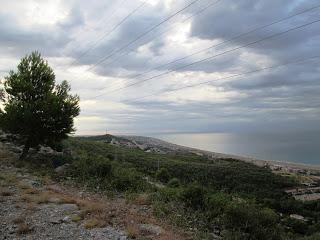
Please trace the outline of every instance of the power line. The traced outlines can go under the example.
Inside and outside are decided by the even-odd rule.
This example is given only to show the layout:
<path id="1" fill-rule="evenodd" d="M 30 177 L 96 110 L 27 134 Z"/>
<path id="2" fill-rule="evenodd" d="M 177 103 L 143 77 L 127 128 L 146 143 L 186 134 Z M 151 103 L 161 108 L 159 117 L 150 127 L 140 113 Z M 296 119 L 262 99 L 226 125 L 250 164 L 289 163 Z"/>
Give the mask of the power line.
<path id="1" fill-rule="evenodd" d="M 212 2 L 208 4 L 207 5 L 196 12 L 182 20 L 181 23 L 183 23 L 193 18 L 198 15 L 199 15 L 211 7 L 222 1 L 223 0 L 219 0 Z M 160 33 L 159 34 L 152 37 L 153 40 L 158 38 L 164 34 L 175 28 L 178 24 L 177 22 L 174 26 L 172 26 L 164 31 Z M 129 49 L 129 50 L 125 52 L 108 64 L 104 65 L 104 67 L 108 66 L 109 65 L 113 62 L 116 62 L 124 56 L 128 55 L 133 49 Z M 149 38 L 148 42 L 150 40 Z"/>
<path id="2" fill-rule="evenodd" d="M 196 61 L 182 66 L 175 69 L 171 70 L 165 72 L 137 82 L 128 85 L 118 89 L 116 90 L 122 90 L 141 83 L 163 76 L 176 71 L 207 61 L 212 59 L 229 53 L 261 42 L 267 40 L 274 38 L 295 30 L 311 25 L 315 23 L 320 22 L 320 19 L 312 22 L 307 23 L 287 30 L 285 31 L 270 35 L 270 36 L 254 41 L 238 47 L 231 49 L 215 55 Z M 99 95 L 93 98 L 97 98 L 107 93 L 105 93 Z"/>
<path id="3" fill-rule="evenodd" d="M 151 32 L 155 29 L 157 28 L 174 17 L 182 12 L 200 0 L 195 0 L 193 1 L 178 11 L 168 17 L 149 29 L 145 32 L 141 34 L 137 37 L 128 43 L 116 50 L 112 52 L 108 55 L 89 68 L 87 71 L 89 71 L 93 69 L 108 59 L 112 57 L 119 52 L 120 52 L 128 47 L 139 40 L 143 37 Z"/>
<path id="4" fill-rule="evenodd" d="M 270 23 L 253 29 L 249 31 L 235 36 L 228 39 L 217 44 L 214 44 L 206 48 L 200 50 L 189 55 L 179 58 L 167 63 L 161 65 L 157 67 L 143 72 L 136 75 L 132 77 L 133 80 L 139 77 L 147 74 L 156 70 L 161 69 L 161 68 L 172 64 L 186 59 L 190 57 L 194 56 L 200 53 L 205 52 L 211 49 L 240 38 L 248 35 L 252 33 L 266 28 L 274 25 L 292 18 L 305 13 L 311 11 L 320 7 L 320 4 L 316 6 L 312 7 L 289 16 L 280 19 Z M 122 88 L 117 88 L 119 89 L 112 90 L 107 93 L 109 93 L 117 91 L 122 90 Z"/>
<path id="5" fill-rule="evenodd" d="M 145 5 L 147 1 L 145 1 L 140 4 L 133 10 L 127 15 L 119 22 L 109 31 L 107 32 L 92 44 L 92 46 L 81 54 L 78 58 L 79 59 L 86 55 L 86 54 L 92 50 L 103 40 L 110 35 L 117 29 L 128 19 L 140 9 Z M 76 59 L 71 65 L 71 66 L 75 64 L 77 61 Z"/>
<path id="6" fill-rule="evenodd" d="M 279 65 L 279 64 L 250 71 L 232 75 L 230 76 L 223 77 L 212 80 L 207 81 L 188 85 L 181 87 L 173 89 L 166 90 L 161 92 L 158 92 L 147 95 L 141 97 L 125 100 L 125 102 L 130 102 L 142 99 L 160 94 L 164 94 L 177 91 L 188 88 L 190 88 L 211 83 L 215 81 L 224 80 L 237 77 L 241 77 L 272 69 L 274 69 L 287 66 L 293 64 L 305 62 L 310 60 L 314 60 L 320 58 L 320 56 L 315 56 L 311 57 L 297 60 L 296 61 L 292 61 L 285 63 Z"/>

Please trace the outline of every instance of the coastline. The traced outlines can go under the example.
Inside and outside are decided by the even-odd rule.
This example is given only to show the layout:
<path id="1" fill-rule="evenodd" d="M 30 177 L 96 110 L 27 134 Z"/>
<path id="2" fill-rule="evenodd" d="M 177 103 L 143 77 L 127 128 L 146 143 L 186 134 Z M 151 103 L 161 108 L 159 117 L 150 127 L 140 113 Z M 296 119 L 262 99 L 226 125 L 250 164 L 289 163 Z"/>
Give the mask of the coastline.
<path id="1" fill-rule="evenodd" d="M 316 165 L 292 162 L 275 160 L 258 159 L 253 157 L 243 156 L 225 153 L 214 152 L 180 145 L 163 140 L 158 138 L 141 136 L 118 136 L 124 138 L 128 140 L 149 146 L 153 147 L 157 147 L 169 149 L 173 151 L 186 151 L 194 153 L 200 155 L 204 155 L 211 158 L 215 159 L 224 158 L 234 158 L 232 159 L 243 161 L 257 165 L 262 167 L 267 165 L 274 169 L 281 168 L 285 168 L 288 170 L 297 171 L 299 170 L 320 172 L 320 165 Z"/>
<path id="2" fill-rule="evenodd" d="M 203 154 L 210 157 L 217 158 L 231 158 L 242 161 L 248 162 L 262 167 L 267 165 L 275 167 L 281 167 L 285 168 L 298 169 L 310 171 L 319 171 L 320 173 L 320 165 L 316 165 L 290 162 L 285 161 L 273 160 L 256 159 L 256 158 L 223 153 L 212 152 L 210 151 L 193 148 L 177 145 L 197 154 Z"/>

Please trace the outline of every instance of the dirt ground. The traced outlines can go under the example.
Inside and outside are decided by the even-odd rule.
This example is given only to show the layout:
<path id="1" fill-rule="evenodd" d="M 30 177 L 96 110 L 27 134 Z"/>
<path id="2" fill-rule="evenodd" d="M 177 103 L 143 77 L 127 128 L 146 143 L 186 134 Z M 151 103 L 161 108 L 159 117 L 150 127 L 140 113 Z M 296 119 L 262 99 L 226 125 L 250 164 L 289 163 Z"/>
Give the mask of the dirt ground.
<path id="1" fill-rule="evenodd" d="M 152 214 L 152 210 L 148 196 L 144 195 L 139 196 L 132 204 L 121 198 L 108 198 L 100 194 L 93 193 L 76 187 L 55 182 L 48 177 L 38 177 L 33 174 L 28 169 L 15 167 L 13 163 L 18 160 L 15 155 L 7 151 L 8 150 L 0 143 L 0 239 L 66 239 L 70 240 L 75 239 L 116 239 L 120 240 L 129 239 L 157 239 L 161 240 L 170 239 L 185 239 L 187 238 L 163 221 L 155 218 Z"/>

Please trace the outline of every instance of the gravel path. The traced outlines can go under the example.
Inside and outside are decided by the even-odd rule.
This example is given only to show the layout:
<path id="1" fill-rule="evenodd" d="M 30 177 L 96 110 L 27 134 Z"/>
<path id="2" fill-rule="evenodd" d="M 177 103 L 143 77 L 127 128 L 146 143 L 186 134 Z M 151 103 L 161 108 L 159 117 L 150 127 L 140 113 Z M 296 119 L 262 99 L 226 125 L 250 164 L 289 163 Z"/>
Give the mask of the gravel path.
<path id="1" fill-rule="evenodd" d="M 29 175 L 19 174 L 17 168 L 1 166 L 1 187 L 0 210 L 0 239 L 61 239 L 71 240 L 74 239 L 92 239 L 99 240 L 116 239 L 123 240 L 127 239 L 125 234 L 111 227 L 96 228 L 90 229 L 90 226 L 86 226 L 86 222 L 75 218 L 74 216 L 78 216 L 81 212 L 77 204 L 62 203 L 60 199 L 54 196 L 44 195 L 47 191 L 41 183 Z"/>

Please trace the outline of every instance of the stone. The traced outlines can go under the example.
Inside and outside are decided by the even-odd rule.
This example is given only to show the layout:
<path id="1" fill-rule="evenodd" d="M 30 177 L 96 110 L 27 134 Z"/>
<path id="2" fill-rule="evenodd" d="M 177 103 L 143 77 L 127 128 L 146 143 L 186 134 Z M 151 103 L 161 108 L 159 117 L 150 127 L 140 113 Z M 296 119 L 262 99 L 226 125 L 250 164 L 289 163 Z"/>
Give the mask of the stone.
<path id="1" fill-rule="evenodd" d="M 72 221 L 70 216 L 67 216 L 65 217 L 61 220 L 65 223 L 70 223 Z"/>
<path id="2" fill-rule="evenodd" d="M 24 179 L 24 183 L 32 187 L 34 187 L 38 188 L 42 186 L 41 182 L 37 180 L 28 179 Z"/>
<path id="3" fill-rule="evenodd" d="M 163 229 L 159 226 L 151 224 L 140 224 L 139 227 L 140 231 L 145 234 L 148 235 L 154 235 L 159 236 L 163 231 Z"/>
<path id="4" fill-rule="evenodd" d="M 53 148 L 41 146 L 38 152 L 41 154 L 54 154 L 55 151 L 52 149 Z"/>
<path id="5" fill-rule="evenodd" d="M 56 168 L 55 169 L 54 171 L 59 175 L 63 175 L 67 173 L 68 167 L 69 169 L 70 164 L 65 164 Z"/>
<path id="6" fill-rule="evenodd" d="M 78 210 L 79 209 L 77 205 L 75 204 L 63 204 L 58 207 L 62 210 L 60 211 L 67 212 L 73 212 Z"/>
<path id="7" fill-rule="evenodd" d="M 50 220 L 50 223 L 55 224 L 61 224 L 62 223 L 62 219 L 58 218 L 54 218 Z"/>
<path id="8" fill-rule="evenodd" d="M 296 214 L 292 214 L 291 213 L 290 218 L 302 221 L 305 221 L 305 218 L 303 216 Z"/>

